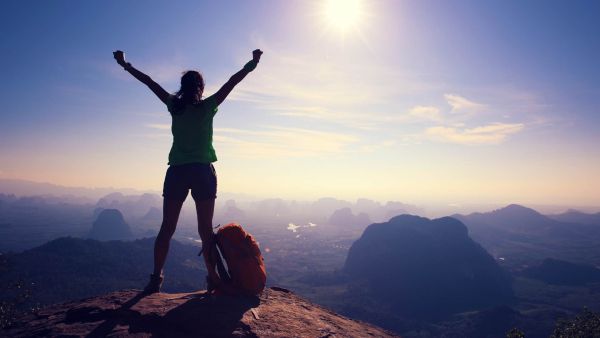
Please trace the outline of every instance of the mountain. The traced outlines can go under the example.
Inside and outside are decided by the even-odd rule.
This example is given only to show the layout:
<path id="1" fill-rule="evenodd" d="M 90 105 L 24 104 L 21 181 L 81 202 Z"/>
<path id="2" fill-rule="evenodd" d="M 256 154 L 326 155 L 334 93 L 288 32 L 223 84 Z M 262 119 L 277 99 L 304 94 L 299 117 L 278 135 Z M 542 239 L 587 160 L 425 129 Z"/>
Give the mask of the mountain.
<path id="1" fill-rule="evenodd" d="M 343 208 L 337 210 L 333 212 L 328 221 L 328 224 L 336 226 L 353 227 L 359 227 L 363 228 L 372 222 L 370 221 L 369 215 L 363 212 L 355 216 L 350 208 Z"/>
<path id="2" fill-rule="evenodd" d="M 125 195 L 120 192 L 113 192 L 99 199 L 95 207 L 106 209 L 119 209 L 125 216 L 129 220 L 141 218 L 145 216 L 151 207 L 162 208 L 162 199 L 159 195 L 147 193 L 135 195 Z"/>
<path id="3" fill-rule="evenodd" d="M 78 237 L 85 236 L 89 231 L 89 226 L 95 220 L 91 216 L 93 212 L 93 204 L 70 203 L 68 199 L 57 199 L 51 196 L 32 196 L 18 197 L 14 195 L 0 194 L 0 252 L 19 251 L 35 247 L 59 237 L 71 236 Z"/>
<path id="4" fill-rule="evenodd" d="M 455 219 L 448 217 L 431 220 L 417 216 L 401 215 L 393 218 L 388 222 L 369 225 L 360 238 L 351 245 L 343 270 L 353 279 L 362 285 L 354 291 L 366 293 L 368 297 L 389 308 L 397 315 L 408 317 L 427 318 L 442 316 L 462 311 L 479 309 L 513 302 L 513 294 L 510 277 L 483 248 L 469 237 L 465 225 Z"/>
<path id="5" fill-rule="evenodd" d="M 491 227 L 500 228 L 504 230 L 509 230 L 529 233 L 547 229 L 558 224 L 556 221 L 552 220 L 536 211 L 532 209 L 516 204 L 512 204 L 503 208 L 484 213 L 474 213 L 467 216 L 457 215 L 451 216 L 458 219 L 467 221 L 476 225 L 485 225 Z"/>
<path id="6" fill-rule="evenodd" d="M 460 220 L 468 227 L 471 237 L 478 242 L 494 256 L 502 259 L 506 265 L 513 269 L 521 269 L 527 266 L 532 265 L 548 257 L 553 257 L 569 261 L 593 264 L 600 260 L 600 248 L 597 244 L 600 239 L 600 227 L 588 224 L 564 222 L 549 218 L 532 209 L 514 204 L 486 213 L 475 213 L 468 215 L 453 215 L 452 217 Z"/>
<path id="7" fill-rule="evenodd" d="M 102 242 L 89 239 L 67 238 L 55 239 L 43 245 L 20 253 L 1 255 L 4 259 L 0 265 L 0 289 L 21 280 L 30 288 L 29 303 L 44 305 L 86 297 L 121 289 L 143 287 L 152 271 L 154 239 L 150 238 L 132 241 L 116 241 Z M 197 290 L 204 285 L 205 272 L 204 263 L 198 255 L 198 248 L 190 245 L 184 245 L 172 239 L 170 246 L 168 259 L 165 268 L 165 281 L 162 289 L 169 292 L 186 292 Z"/>
<path id="8" fill-rule="evenodd" d="M 155 221 L 159 222 L 161 221 L 163 216 L 162 214 L 162 210 L 156 207 L 150 207 L 150 208 L 147 212 L 142 218 L 143 221 Z"/>
<path id="9" fill-rule="evenodd" d="M 388 201 L 383 204 L 380 202 L 364 198 L 358 198 L 355 203 L 351 208 L 355 214 L 359 214 L 363 213 L 367 215 L 376 222 L 383 222 L 388 220 L 394 216 L 404 214 L 411 214 L 420 215 L 424 212 L 422 209 L 415 206 L 395 201 Z"/>
<path id="10" fill-rule="evenodd" d="M 81 201 L 81 203 L 91 203 L 104 195 L 114 192 L 117 188 L 98 188 L 76 187 L 68 187 L 50 183 L 29 181 L 28 180 L 0 178 L 0 191 L 4 193 L 14 194 L 18 196 L 45 195 L 52 195 L 64 198 L 68 198 L 72 201 Z M 130 194 L 138 194 L 143 193 L 143 191 L 127 188 L 118 188 L 119 191 Z"/>
<path id="11" fill-rule="evenodd" d="M 374 326 L 344 317 L 307 301 L 284 289 L 278 288 L 271 288 L 264 291 L 261 297 L 248 298 L 217 296 L 208 296 L 204 291 L 174 294 L 159 293 L 144 297 L 134 290 L 120 291 L 75 302 L 51 306 L 21 318 L 10 329 L 0 332 L 12 337 L 50 336 L 55 337 L 118 337 L 129 336 L 150 337 L 395 337 L 395 335 Z"/>
<path id="12" fill-rule="evenodd" d="M 524 336 L 528 338 L 548 338 L 551 334 L 557 323 L 557 318 L 565 318 L 567 314 L 557 309 L 553 309 L 545 311 L 531 310 L 521 312 L 507 306 L 498 306 L 480 311 L 470 312 L 466 312 L 454 315 L 447 320 L 427 327 L 430 337 L 443 337 L 452 338 L 475 337 L 512 337 L 516 338 L 520 336 L 507 334 L 515 328 L 524 333 Z M 418 332 L 413 331 L 404 335 L 407 337 L 419 337 Z"/>
<path id="13" fill-rule="evenodd" d="M 563 214 L 548 215 L 548 217 L 561 222 L 565 222 L 586 224 L 590 224 L 600 226 L 600 212 L 593 214 L 586 213 L 576 210 L 571 209 L 566 212 L 562 213 Z"/>
<path id="14" fill-rule="evenodd" d="M 346 201 L 328 197 L 324 198 L 321 198 L 313 202 L 310 208 L 311 214 L 315 217 L 325 216 L 326 217 L 331 214 L 332 210 L 342 209 L 347 207 L 349 208 L 353 207 L 351 203 Z"/>
<path id="15" fill-rule="evenodd" d="M 257 213 L 265 215 L 271 215 L 276 218 L 282 217 L 286 217 L 290 212 L 290 207 L 288 202 L 280 198 L 268 198 L 270 199 L 259 200 L 255 205 Z"/>
<path id="16" fill-rule="evenodd" d="M 106 241 L 109 240 L 125 240 L 132 239 L 133 237 L 131 230 L 128 224 L 124 221 L 123 216 L 119 210 L 115 209 L 104 209 L 99 213 L 97 218 L 92 227 L 88 236 L 89 238 Z"/>
<path id="17" fill-rule="evenodd" d="M 521 273 L 525 276 L 530 278 L 537 279 L 549 284 L 562 285 L 569 285 L 574 286 L 600 282 L 600 269 L 596 268 L 595 266 L 582 264 L 576 264 L 564 261 L 548 258 L 547 257 L 540 265 L 527 268 Z"/>
<path id="18" fill-rule="evenodd" d="M 240 221 L 246 217 L 245 213 L 242 209 L 238 208 L 236 203 L 235 200 L 227 200 L 224 205 L 222 213 L 223 213 L 223 217 L 228 220 L 233 220 Z"/>

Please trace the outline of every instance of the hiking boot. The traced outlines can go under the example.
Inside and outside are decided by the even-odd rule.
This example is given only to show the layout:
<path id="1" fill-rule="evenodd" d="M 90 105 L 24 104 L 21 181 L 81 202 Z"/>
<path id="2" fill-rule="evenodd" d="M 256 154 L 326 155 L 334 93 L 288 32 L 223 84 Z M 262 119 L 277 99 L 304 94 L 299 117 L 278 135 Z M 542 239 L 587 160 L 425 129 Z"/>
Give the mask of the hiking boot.
<path id="1" fill-rule="evenodd" d="M 160 275 L 151 274 L 150 276 L 150 280 L 146 286 L 143 291 L 144 294 L 151 294 L 160 292 L 160 289 L 162 285 L 163 281 L 163 277 L 164 276 Z"/>

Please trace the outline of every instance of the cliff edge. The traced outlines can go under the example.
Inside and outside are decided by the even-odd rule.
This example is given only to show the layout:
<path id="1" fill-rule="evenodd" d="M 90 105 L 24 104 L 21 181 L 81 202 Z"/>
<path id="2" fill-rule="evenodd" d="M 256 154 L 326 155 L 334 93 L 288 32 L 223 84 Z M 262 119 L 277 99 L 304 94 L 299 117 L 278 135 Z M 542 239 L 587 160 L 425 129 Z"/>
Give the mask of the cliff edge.
<path id="1" fill-rule="evenodd" d="M 0 332 L 0 336 L 23 337 L 59 336 L 80 337 L 121 337 L 125 336 L 146 337 L 397 337 L 391 333 L 371 325 L 344 317 L 305 300 L 282 288 L 269 288 L 264 291 L 260 298 L 238 298 L 223 296 L 208 296 L 205 291 L 189 293 L 169 294 L 163 293 L 146 296 L 140 295 L 138 290 L 124 290 L 75 302 L 53 305 L 22 317 L 12 328 Z"/>

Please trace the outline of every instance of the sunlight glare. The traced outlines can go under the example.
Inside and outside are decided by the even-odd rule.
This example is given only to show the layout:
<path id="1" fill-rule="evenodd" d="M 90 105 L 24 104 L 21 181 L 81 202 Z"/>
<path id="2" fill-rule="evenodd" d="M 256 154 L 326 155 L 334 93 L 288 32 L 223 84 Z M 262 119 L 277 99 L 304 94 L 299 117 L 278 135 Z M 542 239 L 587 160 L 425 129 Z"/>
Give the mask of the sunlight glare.
<path id="1" fill-rule="evenodd" d="M 363 13 L 362 2 L 361 0 L 325 0 L 324 13 L 325 19 L 330 26 L 341 32 L 344 32 L 353 27 L 355 28 L 359 22 Z"/>

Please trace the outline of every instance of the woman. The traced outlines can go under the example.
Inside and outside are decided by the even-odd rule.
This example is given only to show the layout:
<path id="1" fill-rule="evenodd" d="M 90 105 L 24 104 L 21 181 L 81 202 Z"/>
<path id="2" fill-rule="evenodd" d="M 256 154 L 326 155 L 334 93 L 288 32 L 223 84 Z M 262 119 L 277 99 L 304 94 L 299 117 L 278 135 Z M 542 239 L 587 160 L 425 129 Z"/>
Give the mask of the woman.
<path id="1" fill-rule="evenodd" d="M 169 156 L 169 167 L 166 173 L 163 189 L 163 220 L 154 246 L 154 269 L 144 293 L 159 293 L 163 280 L 163 268 L 169 248 L 170 241 L 174 233 L 182 205 L 190 189 L 196 206 L 199 234 L 204 246 L 212 242 L 213 236 L 212 222 L 217 185 L 216 173 L 212 163 L 217 160 L 212 143 L 212 123 L 218 107 L 237 84 L 250 72 L 255 69 L 263 52 L 258 49 L 253 51 L 253 58 L 241 70 L 236 73 L 213 95 L 203 99 L 204 81 L 202 75 L 196 71 L 186 71 L 181 78 L 181 88 L 172 96 L 147 75 L 134 68 L 131 64 L 125 61 L 124 53 L 118 50 L 113 53 L 117 63 L 137 79 L 143 83 L 165 104 L 172 117 L 172 127 L 173 141 Z M 209 291 L 217 286 L 220 282 L 210 255 L 210 250 L 202 250 L 208 273 L 207 281 Z"/>

